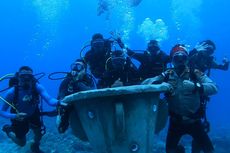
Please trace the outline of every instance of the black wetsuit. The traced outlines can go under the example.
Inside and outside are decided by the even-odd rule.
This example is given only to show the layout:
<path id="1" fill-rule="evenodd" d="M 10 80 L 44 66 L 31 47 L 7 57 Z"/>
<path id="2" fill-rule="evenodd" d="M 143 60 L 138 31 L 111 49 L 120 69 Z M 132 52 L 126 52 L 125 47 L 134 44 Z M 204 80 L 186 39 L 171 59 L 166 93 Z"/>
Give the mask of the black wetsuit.
<path id="1" fill-rule="evenodd" d="M 217 69 L 224 70 L 228 70 L 229 64 L 229 62 L 227 62 L 224 64 L 217 64 L 214 57 L 213 56 L 209 56 L 202 53 L 203 52 L 199 52 L 195 49 L 193 49 L 193 50 L 189 52 L 189 66 L 194 69 L 198 69 L 203 72 L 210 71 L 210 69 Z"/>
<path id="2" fill-rule="evenodd" d="M 201 149 L 202 150 L 206 153 L 211 153 L 210 151 L 214 150 L 212 143 L 206 132 L 204 131 L 203 126 L 200 120 L 197 121 L 193 123 L 183 123 L 182 120 L 176 117 L 173 117 L 171 116 L 169 124 L 167 139 L 166 144 L 167 153 L 177 153 L 169 149 L 174 149 L 174 150 L 178 149 L 175 147 L 177 146 L 180 139 L 183 135 L 188 134 L 193 137 L 194 140 L 200 145 Z"/>
<path id="3" fill-rule="evenodd" d="M 228 70 L 229 64 L 229 62 L 227 62 L 223 64 L 217 64 L 214 57 L 210 55 L 202 54 L 204 53 L 200 51 L 200 52 L 195 49 L 194 49 L 189 52 L 189 65 L 191 68 L 192 69 L 198 69 L 203 72 L 207 73 L 208 77 L 210 74 L 211 69 L 227 70 Z M 198 142 L 197 142 L 193 140 L 192 143 L 192 153 L 200 153 L 201 149 L 202 150 Z M 206 99 L 209 99 L 209 97 L 206 97 Z M 204 113 L 206 113 L 205 111 L 204 109 Z M 206 121 L 206 117 L 205 115 L 205 119 Z"/>
<path id="4" fill-rule="evenodd" d="M 82 91 L 90 90 L 92 89 L 96 89 L 96 85 L 94 81 L 93 76 L 90 75 L 86 73 L 83 77 L 82 79 L 77 80 L 73 80 L 73 77 L 71 77 L 71 74 L 68 75 L 66 79 L 63 80 L 59 88 L 58 99 L 62 99 L 66 96 Z M 61 121 L 59 127 L 58 125 L 58 130 L 60 133 L 64 133 L 68 127 L 69 125 L 69 116 L 71 111 L 73 107 L 70 104 L 68 107 L 62 108 L 59 109 L 59 112 L 61 112 Z"/>
<path id="5" fill-rule="evenodd" d="M 125 63 L 122 69 L 117 69 L 112 65 L 111 61 L 107 63 L 107 68 L 105 72 L 101 81 L 100 82 L 99 86 L 103 88 L 107 87 L 111 87 L 116 80 L 118 80 L 122 82 L 124 86 L 126 86 L 138 84 L 140 83 L 139 75 L 138 74 L 138 70 L 136 66 L 134 65 L 130 59 L 131 58 L 127 58 Z"/>
<path id="6" fill-rule="evenodd" d="M 189 65 L 191 69 L 198 69 L 203 72 L 207 73 L 208 77 L 210 74 L 210 70 L 213 69 L 228 70 L 229 64 L 229 62 L 227 62 L 223 64 L 217 64 L 214 57 L 213 56 L 209 56 L 200 52 L 199 52 L 195 49 L 194 49 L 189 52 Z M 200 153 L 202 149 L 198 142 L 193 140 L 192 143 L 192 153 Z M 203 97 L 206 103 L 207 99 L 210 100 L 210 98 L 208 97 Z M 202 116 L 206 118 L 204 119 L 207 120 L 206 117 L 206 110 L 203 111 L 205 112 L 203 112 L 205 116 Z M 204 104 L 206 105 L 205 102 Z M 209 124 L 207 121 L 206 122 Z M 209 128 L 208 126 L 207 128 Z"/>
<path id="7" fill-rule="evenodd" d="M 95 88 L 95 83 L 93 79 L 93 76 L 92 76 L 88 74 L 86 74 L 82 79 L 75 81 L 74 81 L 72 77 L 67 77 L 67 78 L 63 80 L 59 88 L 58 99 L 63 99 L 64 97 L 69 95 L 75 93 L 82 91 L 90 90 L 91 89 L 95 89 L 96 87 Z"/>
<path id="8" fill-rule="evenodd" d="M 147 51 L 146 51 L 143 53 L 136 53 L 130 50 L 128 50 L 128 55 L 133 58 L 139 61 L 141 65 L 140 64 L 139 70 L 138 68 L 140 78 L 143 80 L 147 78 L 151 78 L 159 75 L 164 71 L 165 71 L 167 67 L 167 63 L 171 62 L 170 61 L 170 57 L 167 54 L 160 50 L 158 52 L 156 55 L 152 55 Z"/>
<path id="9" fill-rule="evenodd" d="M 89 67 L 91 72 L 94 76 L 95 77 L 100 80 L 102 78 L 105 71 L 105 66 L 108 59 L 110 58 L 111 54 L 111 47 L 112 41 L 111 41 L 107 39 L 97 39 L 93 41 L 92 39 L 91 44 L 91 48 L 85 55 L 84 60 Z"/>
<path id="10" fill-rule="evenodd" d="M 37 84 L 33 84 L 33 87 L 29 89 L 22 89 L 24 88 L 18 86 L 14 86 L 8 93 L 6 97 L 7 100 L 14 103 L 11 103 L 16 107 L 18 111 L 27 113 L 27 117 L 23 120 L 18 121 L 20 120 L 11 119 L 12 125 L 12 129 L 18 139 L 22 139 L 26 137 L 26 135 L 29 131 L 30 127 L 32 129 L 41 129 L 43 124 L 41 120 L 40 119 L 40 115 L 39 102 L 40 104 L 39 94 L 37 90 Z M 13 109 L 11 109 L 11 113 L 15 113 L 17 112 Z M 40 138 L 42 135 L 42 133 L 40 133 Z"/>

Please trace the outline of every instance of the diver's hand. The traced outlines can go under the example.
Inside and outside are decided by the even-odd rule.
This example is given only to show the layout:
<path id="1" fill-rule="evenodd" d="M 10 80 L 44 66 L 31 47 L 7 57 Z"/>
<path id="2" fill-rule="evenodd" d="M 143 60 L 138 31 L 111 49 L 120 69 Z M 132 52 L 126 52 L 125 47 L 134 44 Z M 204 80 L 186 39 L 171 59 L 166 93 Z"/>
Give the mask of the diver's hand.
<path id="1" fill-rule="evenodd" d="M 165 82 L 165 79 L 167 83 L 169 76 L 174 72 L 170 69 L 166 70 L 166 71 L 161 73 L 161 77 L 162 75 L 164 79 Z"/>
<path id="2" fill-rule="evenodd" d="M 118 40 L 118 38 L 121 42 L 121 36 L 119 32 L 115 31 L 111 31 L 110 34 L 113 38 L 113 39 Z"/>
<path id="3" fill-rule="evenodd" d="M 59 100 L 57 104 L 57 107 L 67 107 L 68 105 L 69 104 L 65 103 L 61 100 Z"/>
<path id="4" fill-rule="evenodd" d="M 24 120 L 27 116 L 27 114 L 25 113 L 17 113 L 15 119 L 16 120 L 20 121 Z"/>
<path id="5" fill-rule="evenodd" d="M 169 83 L 163 82 L 160 84 L 162 88 L 166 88 L 167 92 L 171 94 L 172 96 L 174 92 L 174 89 L 172 85 Z"/>
<path id="6" fill-rule="evenodd" d="M 195 48 L 198 52 L 201 51 L 206 51 L 209 46 L 207 43 L 206 45 L 204 41 L 203 43 L 199 44 L 196 45 Z"/>
<path id="7" fill-rule="evenodd" d="M 195 83 L 189 80 L 184 80 L 183 82 L 183 86 L 184 90 L 189 91 L 194 91 L 195 89 Z"/>
<path id="8" fill-rule="evenodd" d="M 118 44 L 122 49 L 125 48 L 125 44 L 122 42 L 120 33 L 116 31 L 111 31 L 110 33 L 114 40 L 117 41 Z"/>
<path id="9" fill-rule="evenodd" d="M 229 63 L 229 59 L 226 57 L 224 57 L 222 61 L 223 61 L 224 64 L 228 64 Z"/>
<path id="10" fill-rule="evenodd" d="M 207 51 L 210 46 L 210 45 L 205 43 L 204 41 L 203 43 L 199 44 L 196 45 L 195 48 L 198 52 L 201 51 Z"/>

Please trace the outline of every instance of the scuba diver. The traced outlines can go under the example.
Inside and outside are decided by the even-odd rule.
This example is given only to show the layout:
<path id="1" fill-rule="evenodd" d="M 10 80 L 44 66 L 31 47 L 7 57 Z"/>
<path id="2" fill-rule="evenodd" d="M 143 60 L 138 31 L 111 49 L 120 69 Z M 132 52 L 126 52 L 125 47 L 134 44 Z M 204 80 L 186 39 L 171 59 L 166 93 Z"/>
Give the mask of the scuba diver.
<path id="1" fill-rule="evenodd" d="M 102 35 L 98 33 L 93 35 L 91 42 L 91 48 L 85 55 L 84 60 L 89 66 L 91 73 L 98 79 L 97 88 L 114 87 L 119 85 L 117 84 L 121 84 L 118 86 L 125 85 L 132 85 L 137 83 L 139 78 L 138 75 L 136 66 L 133 64 L 131 60 L 126 53 L 126 51 L 121 50 L 117 50 L 116 45 L 117 43 L 121 49 L 123 49 L 118 40 L 112 37 L 112 39 L 104 39 Z M 114 48 L 115 46 L 115 51 L 112 51 L 112 44 Z"/>
<path id="2" fill-rule="evenodd" d="M 40 145 L 40 141 L 44 133 L 43 124 L 40 117 L 40 111 L 39 106 L 40 102 L 40 98 L 44 99 L 50 106 L 55 106 L 60 105 L 60 101 L 50 96 L 42 85 L 38 83 L 37 79 L 33 76 L 33 71 L 30 67 L 26 66 L 22 66 L 19 70 L 15 75 L 15 77 L 11 79 L 9 83 L 12 87 L 7 91 L 5 99 L 1 98 L 4 102 L 0 110 L 0 115 L 6 118 L 11 119 L 11 125 L 4 125 L 2 129 L 13 142 L 20 146 L 24 146 L 26 143 L 26 135 L 31 128 L 34 134 L 34 140 L 31 145 L 31 149 L 33 153 L 38 153 L 42 152 L 39 147 Z M 9 107 L 11 107 L 10 112 L 7 111 Z"/>
<path id="3" fill-rule="evenodd" d="M 100 82 L 99 81 L 99 86 L 104 87 L 102 88 L 111 87 L 126 86 L 138 84 L 140 83 L 137 67 L 133 64 L 130 58 L 126 55 L 124 51 L 118 50 L 114 51 L 112 51 L 111 56 L 107 61 L 105 67 L 105 72 Z"/>
<path id="4" fill-rule="evenodd" d="M 213 69 L 228 70 L 229 64 L 229 60 L 226 58 L 223 59 L 223 64 L 217 64 L 213 55 L 214 52 L 216 48 L 215 44 L 210 40 L 205 40 L 201 42 L 193 49 L 193 50 L 189 52 L 189 66 L 195 69 L 198 69 L 203 72 L 209 71 L 207 73 L 207 75 L 210 75 L 210 70 Z"/>
<path id="5" fill-rule="evenodd" d="M 147 78 L 151 78 L 161 74 L 162 72 L 166 70 L 167 66 L 167 62 L 168 64 L 170 62 L 170 58 L 165 52 L 161 50 L 159 46 L 158 41 L 154 40 L 150 40 L 150 41 L 148 44 L 147 50 L 142 53 L 137 53 L 129 49 L 127 49 L 127 54 L 131 57 L 135 59 L 140 62 L 139 72 L 141 80 L 143 80 Z"/>
<path id="6" fill-rule="evenodd" d="M 111 51 L 111 43 L 113 42 L 107 39 L 104 39 L 102 34 L 98 33 L 97 33 L 92 36 L 91 44 L 90 42 L 91 49 L 85 53 L 84 60 L 89 66 L 89 68 L 91 72 L 97 79 L 101 79 L 105 71 L 105 67 L 107 59 L 110 57 Z"/>
<path id="7" fill-rule="evenodd" d="M 166 143 L 166 153 L 178 153 L 179 147 L 181 151 L 184 151 L 178 144 L 182 136 L 187 134 L 193 137 L 194 140 L 199 144 L 201 148 L 204 153 L 213 153 L 214 149 L 211 141 L 208 135 L 205 131 L 201 122 L 200 113 L 201 97 L 202 95 L 209 96 L 217 93 L 217 87 L 213 81 L 206 75 L 202 72 L 197 69 L 193 69 L 193 70 L 188 67 L 188 54 L 187 50 L 184 45 L 178 44 L 171 49 L 170 55 L 172 62 L 173 68 L 168 70 L 164 72 L 160 75 L 156 77 L 145 80 L 142 84 L 155 84 L 164 83 L 161 85 L 171 88 L 170 92 L 166 93 L 166 98 L 168 103 L 169 115 L 170 116 L 169 125 Z"/>
<path id="8" fill-rule="evenodd" d="M 199 43 L 196 46 L 189 54 L 189 66 L 193 69 L 198 69 L 203 72 L 210 76 L 211 69 L 228 70 L 229 64 L 229 62 L 227 58 L 224 58 L 223 60 L 223 64 L 217 64 L 213 55 L 216 48 L 215 43 L 210 40 L 204 40 Z M 202 103 L 202 108 L 203 108 L 201 112 L 202 113 L 203 125 L 206 132 L 209 132 L 210 128 L 210 124 L 208 121 L 206 114 L 206 106 L 208 101 L 210 101 L 210 98 L 206 96 L 202 96 L 204 97 L 201 97 Z M 193 139 L 192 144 L 192 153 L 199 153 L 201 152 L 201 148 L 198 143 L 196 143 Z"/>
<path id="9" fill-rule="evenodd" d="M 82 91 L 96 89 L 96 84 L 94 79 L 92 75 L 88 73 L 87 72 L 87 66 L 84 60 L 78 59 L 71 65 L 71 72 L 67 74 L 67 76 L 61 83 L 59 88 L 58 99 L 62 99 L 66 96 Z M 68 106 L 62 107 L 62 106 L 58 108 L 59 115 L 58 115 L 57 119 L 58 129 L 59 133 L 64 133 L 67 129 L 69 125 L 69 115 L 71 110 L 73 106 L 69 105 Z"/>

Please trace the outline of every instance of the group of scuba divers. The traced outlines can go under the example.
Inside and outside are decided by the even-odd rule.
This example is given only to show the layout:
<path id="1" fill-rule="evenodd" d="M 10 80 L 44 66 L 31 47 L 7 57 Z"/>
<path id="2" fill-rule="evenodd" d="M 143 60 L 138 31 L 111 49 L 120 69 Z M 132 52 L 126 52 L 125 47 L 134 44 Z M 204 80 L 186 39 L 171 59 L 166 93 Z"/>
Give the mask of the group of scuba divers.
<path id="1" fill-rule="evenodd" d="M 58 129 L 59 133 L 64 133 L 68 128 L 69 124 L 68 120 L 72 107 L 64 104 L 62 100 L 65 96 L 82 91 L 96 89 L 143 84 L 161 84 L 172 89 L 164 95 L 168 103 L 169 119 L 169 125 L 166 143 L 166 153 L 181 153 L 185 152 L 184 146 L 178 144 L 183 135 L 188 134 L 193 137 L 192 148 L 192 153 L 214 153 L 214 148 L 208 135 L 209 129 L 209 123 L 206 116 L 206 103 L 210 100 L 209 96 L 217 93 L 217 86 L 209 77 L 211 69 L 228 70 L 229 62 L 225 57 L 222 64 L 217 64 L 213 55 L 216 48 L 214 43 L 210 40 L 205 40 L 200 42 L 189 52 L 184 44 L 177 44 L 172 47 L 169 55 L 160 49 L 158 41 L 154 40 L 150 40 L 146 50 L 142 51 L 132 50 L 126 47 L 119 36 L 115 36 L 110 39 L 105 39 L 102 34 L 97 33 L 92 36 L 90 44 L 84 47 L 81 52 L 81 58 L 76 60 L 71 66 L 71 71 L 66 74 L 60 85 L 57 99 L 50 96 L 42 85 L 38 81 L 38 75 L 34 75 L 32 69 L 27 66 L 22 66 L 19 70 L 9 81 L 9 86 L 5 98 L 0 97 L 3 102 L 3 104 L 0 110 L 0 115 L 11 120 L 11 125 L 4 125 L 2 129 L 12 141 L 21 146 L 26 145 L 26 135 L 31 128 L 34 133 L 34 139 L 31 145 L 31 150 L 36 153 L 41 152 L 40 147 L 40 141 L 45 132 L 45 127 L 41 116 L 45 115 L 52 116 L 58 115 Z M 44 112 L 40 106 L 41 98 L 50 105 L 56 107 L 55 111 L 49 112 Z M 52 77 L 55 73 L 48 75 L 52 79 L 61 79 Z M 87 48 L 89 48 L 83 56 L 82 55 Z M 138 68 L 135 61 L 139 63 Z M 2 80 L 9 77 L 0 78 Z M 167 66 L 171 63 L 171 67 Z"/>

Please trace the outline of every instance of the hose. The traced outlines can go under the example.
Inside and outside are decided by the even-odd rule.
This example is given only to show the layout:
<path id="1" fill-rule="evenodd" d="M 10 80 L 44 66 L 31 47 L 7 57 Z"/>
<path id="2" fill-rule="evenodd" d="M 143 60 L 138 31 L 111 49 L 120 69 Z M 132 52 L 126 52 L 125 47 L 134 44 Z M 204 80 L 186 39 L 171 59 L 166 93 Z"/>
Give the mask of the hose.
<path id="1" fill-rule="evenodd" d="M 49 73 L 48 78 L 51 80 L 60 80 L 66 78 L 68 74 L 68 72 L 54 72 L 50 74 Z M 56 78 L 51 76 L 59 74 L 65 74 L 65 76 L 63 77 L 56 77 Z"/>
<path id="2" fill-rule="evenodd" d="M 16 113 L 20 113 L 19 112 L 16 107 L 2 97 L 0 95 L 0 99 L 4 102 L 6 103 L 16 111 Z"/>

